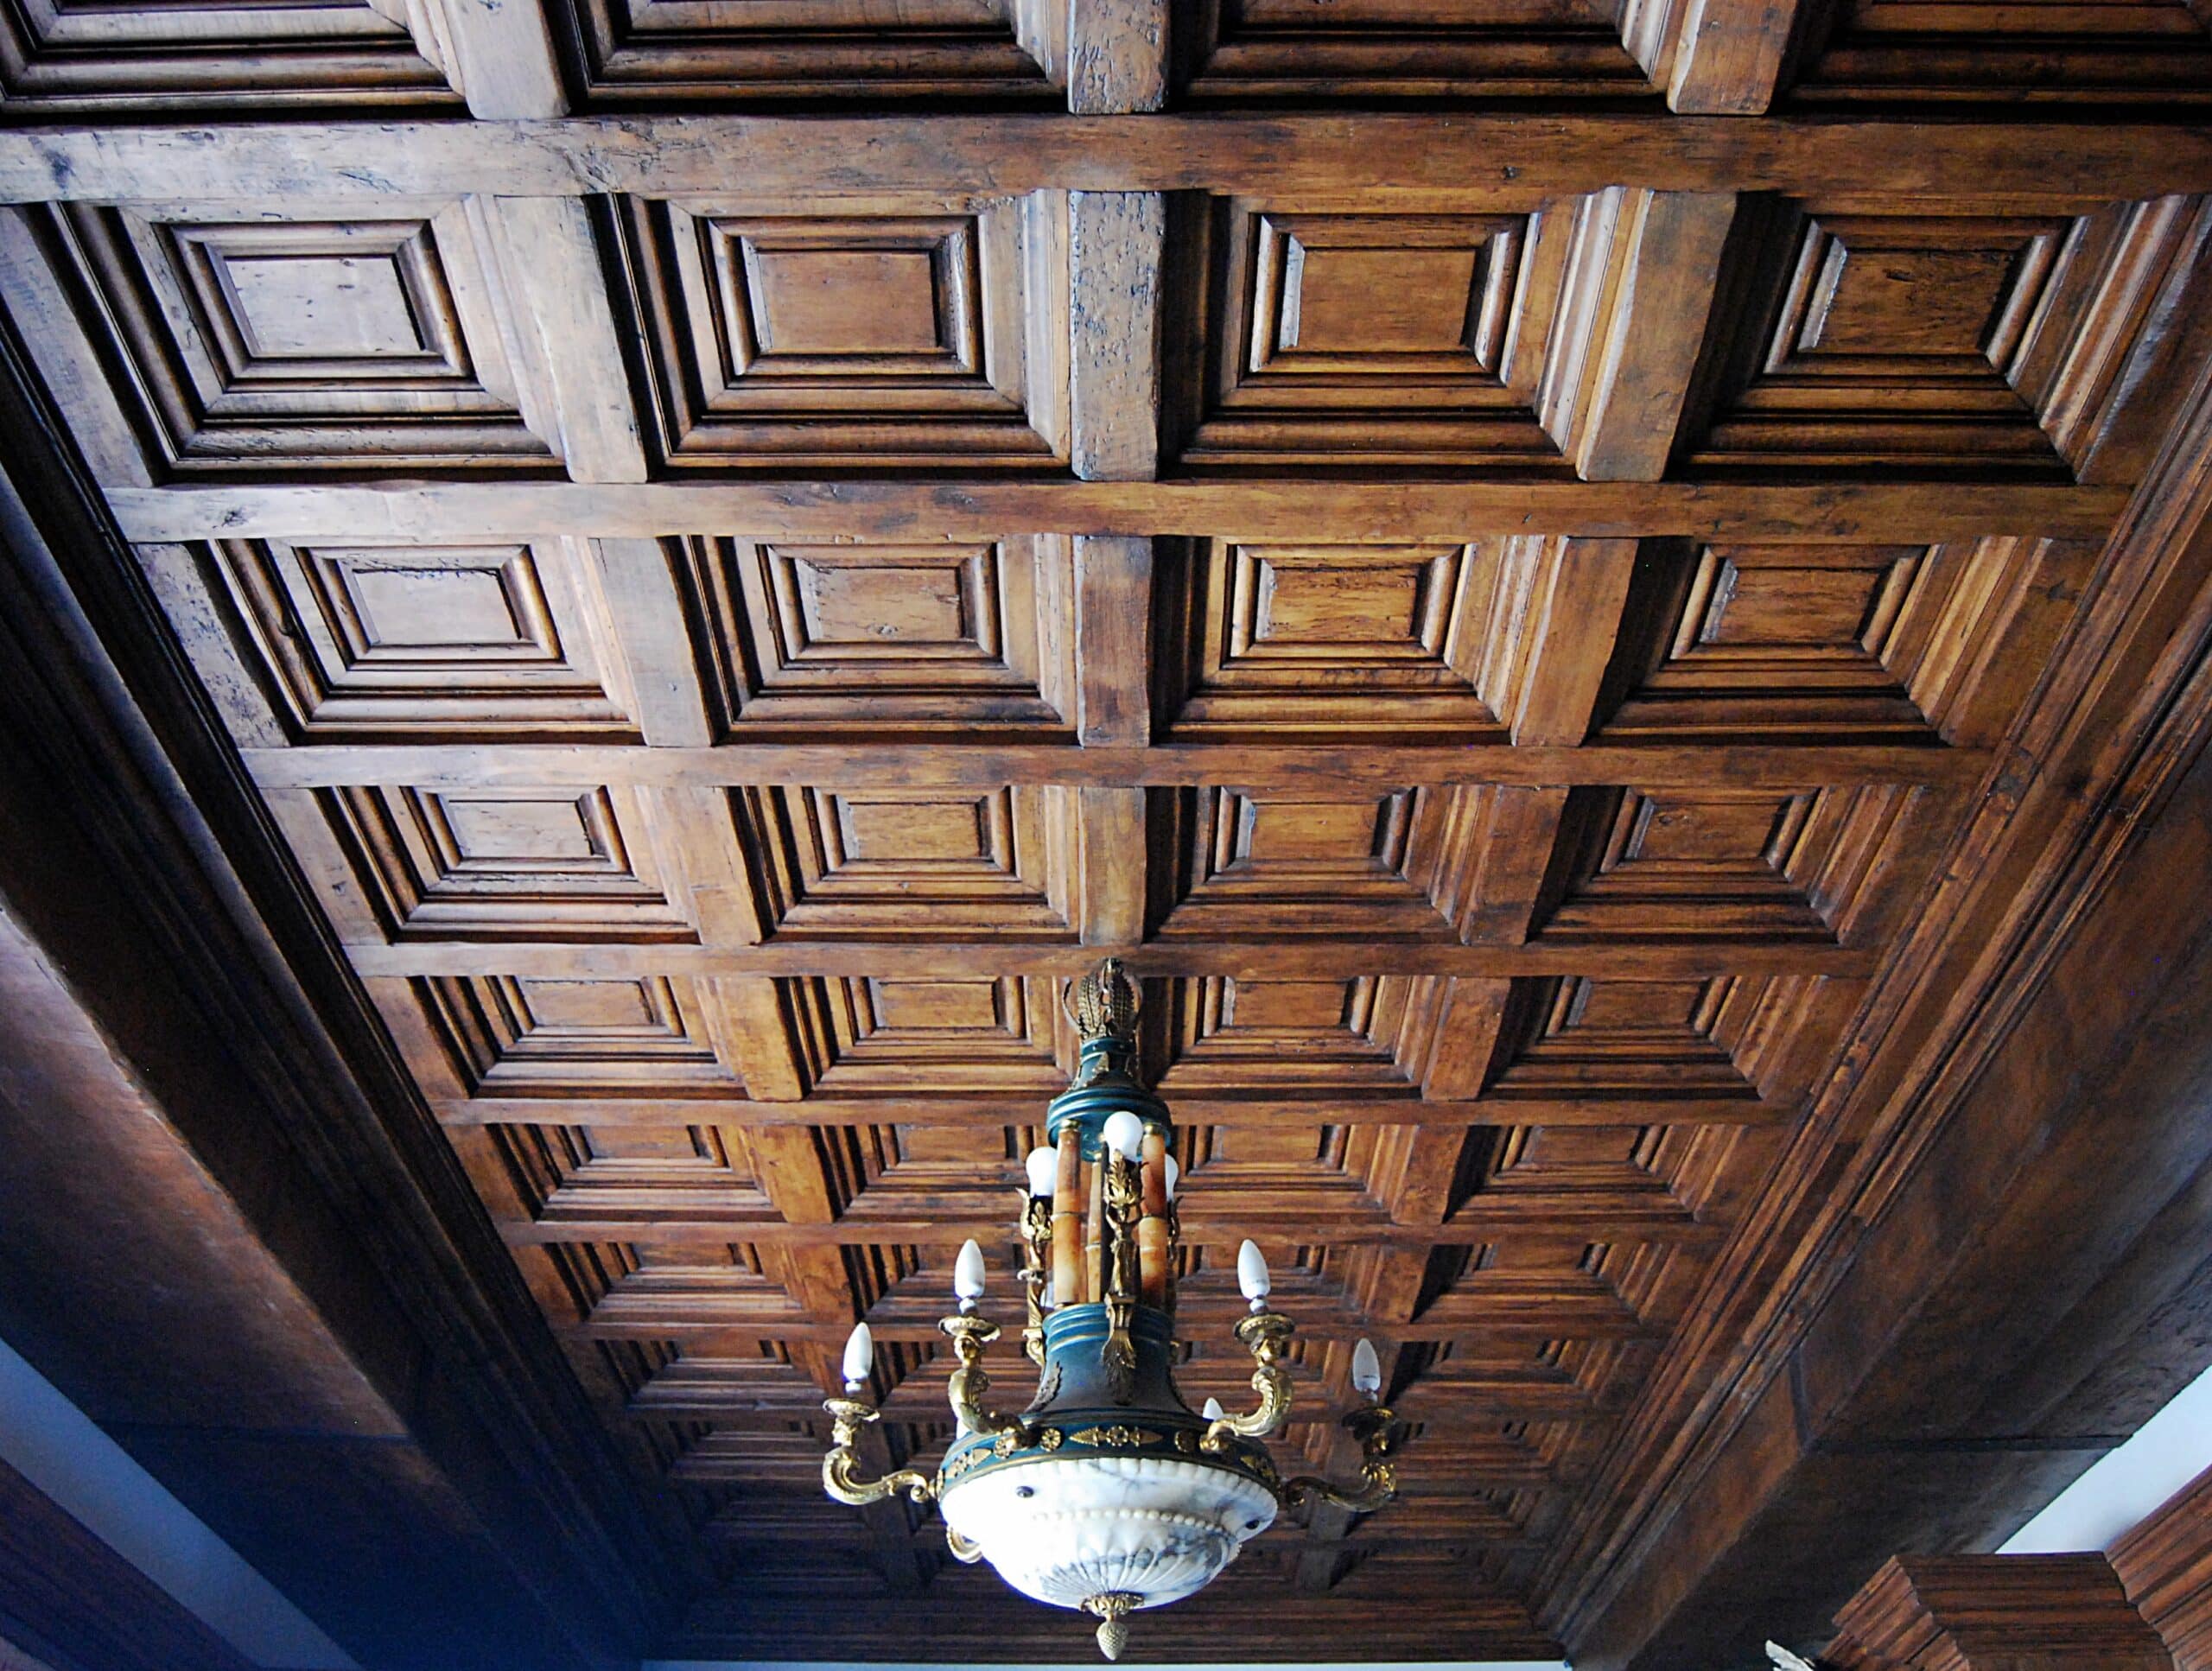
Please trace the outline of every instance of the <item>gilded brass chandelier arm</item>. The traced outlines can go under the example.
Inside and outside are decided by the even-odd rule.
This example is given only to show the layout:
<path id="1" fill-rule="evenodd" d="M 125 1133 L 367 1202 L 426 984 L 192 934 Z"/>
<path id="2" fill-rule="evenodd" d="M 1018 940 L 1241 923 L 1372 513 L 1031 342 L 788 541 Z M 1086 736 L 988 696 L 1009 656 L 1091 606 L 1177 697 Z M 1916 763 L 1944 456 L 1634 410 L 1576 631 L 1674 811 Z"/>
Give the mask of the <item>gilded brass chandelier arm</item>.
<path id="1" fill-rule="evenodd" d="M 963 1564 L 973 1565 L 983 1558 L 983 1548 L 948 1524 L 944 1528 L 947 1548 L 954 1558 Z"/>
<path id="2" fill-rule="evenodd" d="M 1325 1502 L 1357 1513 L 1372 1513 L 1395 1499 L 1397 1485 L 1393 1413 L 1386 1407 L 1373 1405 L 1344 1416 L 1342 1425 L 1359 1444 L 1363 1457 L 1358 1484 L 1343 1487 L 1313 1476 L 1296 1476 L 1283 1481 L 1280 1496 L 1287 1509 L 1310 1511 L 1317 1503 Z"/>
<path id="3" fill-rule="evenodd" d="M 856 1471 L 861 1463 L 856 1446 L 865 1426 L 880 1420 L 880 1413 L 862 1400 L 834 1397 L 825 1401 L 823 1408 L 833 1417 L 833 1447 L 823 1458 L 823 1477 L 825 1493 L 835 1501 L 859 1507 L 893 1497 L 903 1490 L 918 1504 L 928 1504 L 934 1496 L 935 1484 L 929 1476 L 911 1469 L 898 1470 L 872 1482 L 860 1479 Z"/>
<path id="4" fill-rule="evenodd" d="M 1256 1366 L 1251 1382 L 1259 1400 L 1258 1407 L 1249 1414 L 1219 1418 L 1210 1424 L 1201 1440 L 1201 1448 L 1211 1454 L 1226 1451 L 1230 1438 L 1262 1439 L 1274 1435 L 1285 1423 L 1292 1407 L 1293 1392 L 1290 1373 L 1281 1365 L 1295 1326 L 1288 1318 L 1267 1311 L 1246 1317 L 1236 1325 L 1236 1333 L 1253 1356 Z"/>
<path id="5" fill-rule="evenodd" d="M 962 1314 L 942 1318 L 939 1327 L 952 1341 L 958 1363 L 948 1381 L 949 1404 L 959 1422 L 969 1431 L 987 1435 L 1015 1435 L 1018 1443 L 1028 1429 L 1019 1417 L 992 1412 L 981 1402 L 990 1384 L 980 1363 L 984 1348 L 999 1337 L 998 1326 L 978 1316 Z"/>

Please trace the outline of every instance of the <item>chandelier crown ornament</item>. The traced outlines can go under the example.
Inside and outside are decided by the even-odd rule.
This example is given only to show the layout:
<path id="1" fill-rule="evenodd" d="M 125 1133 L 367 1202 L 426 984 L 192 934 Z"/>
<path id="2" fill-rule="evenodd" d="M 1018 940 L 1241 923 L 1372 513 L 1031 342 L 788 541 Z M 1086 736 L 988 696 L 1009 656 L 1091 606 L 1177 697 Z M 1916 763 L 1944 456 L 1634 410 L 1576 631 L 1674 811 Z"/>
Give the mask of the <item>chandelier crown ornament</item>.
<path id="1" fill-rule="evenodd" d="M 1174 1386 L 1178 1162 L 1171 1111 L 1139 1078 L 1136 1060 L 1138 988 L 1111 957 L 1075 983 L 1065 1001 L 1081 1036 L 1078 1072 L 1046 1111 L 1048 1143 L 1027 1156 L 1015 1227 L 1023 1251 L 1024 1353 L 1039 1369 L 1036 1395 L 1018 1415 L 991 1409 L 983 1356 L 1001 1330 L 979 1312 L 986 1286 L 982 1248 L 968 1241 L 954 1265 L 956 1312 L 940 1323 L 957 1359 L 947 1392 L 959 1429 L 933 1477 L 905 1469 L 871 1483 L 857 1479 L 860 1434 L 880 1414 L 862 1398 L 873 1369 L 873 1343 L 865 1322 L 855 1329 L 842 1363 L 846 1397 L 828 1400 L 834 1443 L 823 1467 L 826 1491 L 841 1503 L 868 1503 L 903 1492 L 943 1512 L 950 1550 L 963 1561 L 987 1560 L 1011 1586 L 1033 1598 L 1093 1615 L 1102 1654 L 1118 1659 L 1128 1637 L 1130 1613 L 1177 1601 L 1205 1586 L 1283 1513 L 1303 1520 L 1322 1501 L 1365 1514 L 1395 1495 L 1396 1422 L 1380 1403 L 1381 1359 L 1366 1340 L 1352 1354 L 1350 1381 L 1363 1403 L 1341 1419 L 1363 1457 L 1360 1481 L 1350 1487 L 1280 1474 L 1263 1441 L 1281 1430 L 1291 1410 L 1290 1319 L 1269 1309 L 1272 1280 L 1261 1248 L 1246 1240 L 1236 1258 L 1237 1285 L 1250 1309 L 1233 1331 L 1253 1360 L 1254 1408 L 1233 1415 L 1214 1397 L 1194 1413 Z"/>

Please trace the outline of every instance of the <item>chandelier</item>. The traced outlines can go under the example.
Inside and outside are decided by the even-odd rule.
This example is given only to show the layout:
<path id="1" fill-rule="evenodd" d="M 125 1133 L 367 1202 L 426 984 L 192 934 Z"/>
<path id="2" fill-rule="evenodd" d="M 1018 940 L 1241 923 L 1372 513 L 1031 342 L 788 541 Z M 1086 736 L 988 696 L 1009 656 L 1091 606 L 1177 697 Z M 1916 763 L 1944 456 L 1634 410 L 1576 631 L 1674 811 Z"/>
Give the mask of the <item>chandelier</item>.
<path id="1" fill-rule="evenodd" d="M 1351 1381 L 1363 1403 L 1341 1418 L 1363 1458 L 1357 1484 L 1280 1474 L 1262 1441 L 1285 1426 L 1293 1398 L 1286 1357 L 1294 1325 L 1268 1307 L 1271 1278 L 1257 1246 L 1243 1242 L 1236 1271 L 1249 1311 L 1234 1331 L 1254 1361 L 1255 1409 L 1229 1415 L 1213 1398 L 1194 1413 L 1173 1384 L 1178 1167 L 1170 1111 L 1135 1076 L 1136 988 L 1110 957 L 1077 983 L 1068 1005 L 1082 1039 L 1077 1077 L 1047 1108 L 1048 1146 L 1030 1153 L 1018 1227 L 1026 1254 L 1024 1350 L 1040 1370 L 1036 1396 L 1018 1415 L 989 1408 L 982 1356 L 1001 1330 L 978 1312 L 986 1285 L 981 1248 L 969 1240 L 954 1266 L 956 1312 L 940 1323 L 957 1358 L 948 1391 L 958 1432 L 934 1476 L 906 1468 L 869 1482 L 858 1478 L 860 1435 L 880 1414 L 866 1398 L 874 1348 L 867 1324 L 855 1327 L 843 1356 L 845 1396 L 827 1401 L 834 1443 L 823 1465 L 825 1491 L 836 1501 L 858 1506 L 904 1494 L 943 1513 L 950 1550 L 963 1562 L 987 1561 L 1016 1590 L 1039 1601 L 1093 1614 L 1104 1656 L 1119 1658 L 1131 1612 L 1180 1600 L 1207 1585 L 1281 1513 L 1302 1522 L 1321 1501 L 1363 1514 L 1395 1495 L 1393 1414 L 1380 1405 L 1379 1360 L 1365 1339 L 1354 1352 Z"/>

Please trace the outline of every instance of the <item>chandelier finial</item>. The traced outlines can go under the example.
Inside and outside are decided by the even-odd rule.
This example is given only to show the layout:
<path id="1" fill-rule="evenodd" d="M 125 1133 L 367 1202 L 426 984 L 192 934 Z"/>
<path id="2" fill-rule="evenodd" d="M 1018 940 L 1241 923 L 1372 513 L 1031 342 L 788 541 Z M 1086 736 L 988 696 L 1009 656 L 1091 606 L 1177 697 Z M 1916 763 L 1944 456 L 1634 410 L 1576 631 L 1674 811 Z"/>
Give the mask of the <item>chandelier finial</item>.
<path id="1" fill-rule="evenodd" d="M 1103 1655 L 1109 1661 L 1118 1661 L 1129 1633 L 1125 1616 L 1143 1599 L 1140 1595 L 1128 1592 L 1116 1591 L 1095 1594 L 1083 1600 L 1081 1606 L 1102 1620 L 1095 1634 Z"/>
<path id="2" fill-rule="evenodd" d="M 1126 974 L 1119 959 L 1109 956 L 1076 982 L 1070 996 L 1070 1013 L 1085 1042 L 1109 1038 L 1123 1043 L 1134 1043 L 1140 999 L 1136 985 Z"/>

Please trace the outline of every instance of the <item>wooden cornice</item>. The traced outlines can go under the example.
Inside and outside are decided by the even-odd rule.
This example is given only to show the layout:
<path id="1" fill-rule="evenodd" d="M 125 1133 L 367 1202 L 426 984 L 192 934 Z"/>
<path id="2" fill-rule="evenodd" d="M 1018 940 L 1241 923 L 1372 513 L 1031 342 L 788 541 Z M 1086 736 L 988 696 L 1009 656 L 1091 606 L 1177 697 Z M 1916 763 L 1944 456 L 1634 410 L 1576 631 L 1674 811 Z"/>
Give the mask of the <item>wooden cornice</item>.
<path id="1" fill-rule="evenodd" d="M 2171 1653 L 2177 1671 L 2200 1671 L 2212 1661 L 2212 1471 L 2207 1471 L 2111 1547 L 2107 1554 L 2133 1605 L 2157 1631 Z"/>

